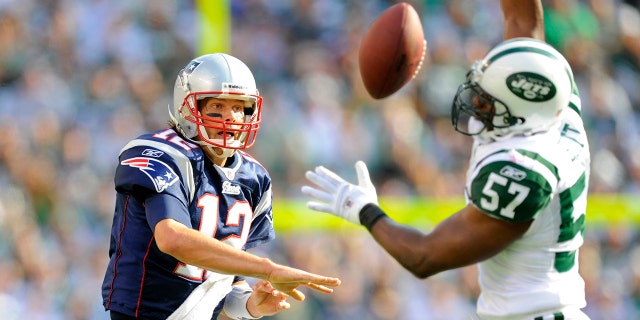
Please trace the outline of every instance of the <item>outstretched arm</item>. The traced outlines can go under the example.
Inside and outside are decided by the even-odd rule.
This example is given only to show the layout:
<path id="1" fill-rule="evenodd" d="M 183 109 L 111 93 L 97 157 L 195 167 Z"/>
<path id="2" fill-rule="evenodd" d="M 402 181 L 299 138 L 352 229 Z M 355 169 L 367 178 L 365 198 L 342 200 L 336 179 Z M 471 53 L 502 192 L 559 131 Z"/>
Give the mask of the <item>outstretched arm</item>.
<path id="1" fill-rule="evenodd" d="M 334 290 L 330 288 L 340 285 L 340 279 L 315 274 L 294 268 L 278 264 L 272 261 L 232 247 L 212 237 L 207 236 L 172 219 L 164 219 L 156 224 L 154 234 L 158 248 L 162 251 L 185 263 L 224 274 L 230 274 L 251 277 L 270 281 L 273 287 L 279 291 L 288 295 L 297 300 L 304 301 L 305 295 L 297 289 L 302 286 L 324 293 L 330 293 Z"/>
<path id="2" fill-rule="evenodd" d="M 370 181 L 368 169 L 362 161 L 358 161 L 355 166 L 358 178 L 358 185 L 349 183 L 333 172 L 324 167 L 318 167 L 313 171 L 307 171 L 306 176 L 311 185 L 304 185 L 301 191 L 312 199 L 306 204 L 312 210 L 329 213 L 351 222 L 365 226 L 377 242 L 406 269 L 418 277 L 424 278 L 440 272 L 480 262 L 493 256 L 521 237 L 528 229 L 531 222 L 517 223 L 500 220 L 489 216 L 470 204 L 440 223 L 432 232 L 426 234 L 415 228 L 395 222 L 384 213 L 378 205 L 376 190 Z"/>
<path id="3" fill-rule="evenodd" d="M 504 40 L 519 37 L 527 37 L 534 38 L 545 41 L 543 9 L 541 0 L 501 0 L 501 5 L 503 13 L 504 23 Z"/>
<path id="4" fill-rule="evenodd" d="M 414 228 L 397 223 L 385 215 L 374 224 L 370 231 L 375 240 L 406 269 L 418 277 L 424 278 L 443 271 L 474 264 L 489 258 L 501 251 L 524 234 L 532 222 L 518 223 L 504 221 L 493 218 L 481 212 L 474 206 L 470 204 L 464 208 L 443 221 L 431 232 L 426 234 Z"/>

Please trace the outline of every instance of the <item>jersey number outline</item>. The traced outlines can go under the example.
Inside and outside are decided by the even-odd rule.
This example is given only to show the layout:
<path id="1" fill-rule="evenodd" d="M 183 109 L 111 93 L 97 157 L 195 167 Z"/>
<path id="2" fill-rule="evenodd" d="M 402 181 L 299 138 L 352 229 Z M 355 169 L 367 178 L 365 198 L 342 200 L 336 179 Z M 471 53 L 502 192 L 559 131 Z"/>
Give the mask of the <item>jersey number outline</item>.
<path id="1" fill-rule="evenodd" d="M 227 219 L 225 223 L 228 226 L 239 226 L 241 216 L 245 216 L 240 235 L 232 235 L 221 241 L 227 243 L 232 244 L 232 246 L 241 248 L 246 242 L 248 238 L 253 215 L 253 211 L 249 203 L 245 201 L 236 201 L 229 209 L 227 213 Z M 198 199 L 197 207 L 201 208 L 201 214 L 200 225 L 198 231 L 210 237 L 214 238 L 217 230 L 219 215 L 219 196 L 210 193 L 206 193 Z M 174 273 L 182 277 L 194 280 L 201 280 L 205 279 L 205 270 L 199 267 L 180 262 L 175 269 Z"/>
<path id="2" fill-rule="evenodd" d="M 530 188 L 499 175 L 495 173 L 491 172 L 485 185 L 482 190 L 482 194 L 488 197 L 490 199 L 481 198 L 480 203 L 483 208 L 489 211 L 495 211 L 499 205 L 499 195 L 497 191 L 493 189 L 494 183 L 503 187 L 507 187 L 507 192 L 515 196 L 512 201 L 508 203 L 505 207 L 500 210 L 500 215 L 510 218 L 515 218 L 515 210 L 527 197 L 530 191 Z"/>

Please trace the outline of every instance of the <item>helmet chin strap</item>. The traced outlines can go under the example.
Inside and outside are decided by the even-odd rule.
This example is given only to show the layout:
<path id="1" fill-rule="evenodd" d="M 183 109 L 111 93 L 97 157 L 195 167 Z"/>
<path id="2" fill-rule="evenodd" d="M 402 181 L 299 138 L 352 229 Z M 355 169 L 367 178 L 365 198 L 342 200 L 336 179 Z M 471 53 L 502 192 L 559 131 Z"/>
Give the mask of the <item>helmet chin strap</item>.
<path id="1" fill-rule="evenodd" d="M 210 150 L 212 155 L 217 158 L 228 158 L 232 156 L 235 152 L 236 151 L 235 149 L 219 147 L 220 146 L 214 146 L 210 144 L 203 141 L 197 141 L 198 144 L 204 147 L 206 147 Z M 210 139 L 208 135 L 208 134 L 204 128 L 199 126 L 200 135 L 202 135 L 205 139 L 209 140 Z M 220 153 L 216 152 L 221 150 L 223 152 L 219 154 Z"/>
<path id="2" fill-rule="evenodd" d="M 522 117 L 512 117 L 514 116 L 507 118 L 506 117 L 505 122 L 511 126 L 525 123 L 526 119 Z"/>
<path id="3" fill-rule="evenodd" d="M 232 156 L 235 152 L 237 150 L 228 148 L 214 147 L 212 146 L 207 144 L 206 147 L 210 149 L 214 157 L 221 158 L 228 158 Z M 221 154 L 217 154 L 217 150 L 221 150 L 222 152 Z"/>
<path id="4" fill-rule="evenodd" d="M 204 149 L 205 148 L 206 148 L 211 151 L 211 153 L 214 157 L 219 158 L 226 158 L 230 157 L 235 153 L 236 149 L 227 148 L 223 148 L 218 146 L 214 146 L 202 141 L 198 140 L 189 139 L 190 141 L 199 145 Z M 220 154 L 215 150 L 222 151 Z"/>
<path id="5" fill-rule="evenodd" d="M 474 117 L 469 117 L 468 124 L 468 129 L 467 131 L 471 133 L 481 132 L 485 130 L 486 130 L 486 124 L 479 120 Z"/>

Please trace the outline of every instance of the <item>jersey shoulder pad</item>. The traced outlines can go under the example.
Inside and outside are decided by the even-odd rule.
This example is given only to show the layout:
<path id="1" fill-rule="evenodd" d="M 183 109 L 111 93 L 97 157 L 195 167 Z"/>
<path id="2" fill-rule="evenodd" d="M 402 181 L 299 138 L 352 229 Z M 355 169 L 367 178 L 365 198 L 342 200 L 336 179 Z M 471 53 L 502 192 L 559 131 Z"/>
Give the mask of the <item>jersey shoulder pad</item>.
<path id="1" fill-rule="evenodd" d="M 499 155 L 485 161 L 474 170 L 472 179 L 467 190 L 469 199 L 474 205 L 487 214 L 500 219 L 518 222 L 528 221 L 534 218 L 548 205 L 557 186 L 557 179 L 544 168 L 534 165 L 529 161 L 522 162 L 514 161 L 511 154 L 504 158 Z"/>
<path id="2" fill-rule="evenodd" d="M 267 172 L 267 169 L 256 159 L 251 155 L 245 151 L 238 150 L 238 152 L 242 158 L 243 160 L 251 164 L 260 168 L 259 170 L 261 170 Z"/>
<path id="3" fill-rule="evenodd" d="M 155 138 L 153 133 L 141 136 L 129 142 L 121 151 L 115 178 L 116 188 L 132 191 L 141 190 L 158 193 L 165 192 L 182 180 L 184 185 L 188 188 L 188 194 L 191 199 L 195 191 L 194 182 L 193 163 L 199 163 L 203 156 L 201 149 L 195 145 L 191 144 L 197 148 L 186 150 L 192 146 L 184 145 L 188 148 L 183 148 L 168 140 Z M 181 192 L 178 187 L 173 192 Z"/>
<path id="4" fill-rule="evenodd" d="M 268 171 L 260 162 L 245 151 L 238 150 L 238 155 L 239 153 L 241 164 L 242 170 L 245 174 L 248 173 L 252 173 L 246 176 L 253 176 L 257 179 L 263 183 L 269 183 L 271 179 Z"/>
<path id="5" fill-rule="evenodd" d="M 143 135 L 131 141 L 123 148 L 121 152 L 132 147 L 140 145 L 148 145 L 161 150 L 169 154 L 176 155 L 179 153 L 183 155 L 191 160 L 196 161 L 203 160 L 204 154 L 200 146 L 179 136 L 174 130 L 169 128 L 169 129 L 160 130 Z"/>

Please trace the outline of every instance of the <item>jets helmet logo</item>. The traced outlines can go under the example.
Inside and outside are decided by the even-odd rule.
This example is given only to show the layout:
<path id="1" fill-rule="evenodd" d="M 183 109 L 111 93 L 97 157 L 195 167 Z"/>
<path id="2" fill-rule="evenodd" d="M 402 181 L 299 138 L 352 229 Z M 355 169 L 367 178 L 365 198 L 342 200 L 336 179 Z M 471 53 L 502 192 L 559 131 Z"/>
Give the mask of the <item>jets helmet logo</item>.
<path id="1" fill-rule="evenodd" d="M 178 175 L 165 163 L 154 158 L 142 157 L 133 157 L 135 158 L 128 159 L 121 162 L 121 165 L 127 165 L 139 169 L 150 178 L 154 185 L 157 192 L 160 193 L 175 183 L 179 180 Z"/>
<path id="2" fill-rule="evenodd" d="M 543 76 L 539 74 L 528 72 L 521 72 L 510 75 L 506 80 L 506 84 L 510 91 L 520 98 L 534 102 L 542 102 L 550 100 L 555 96 L 557 90 L 552 82 Z"/>

